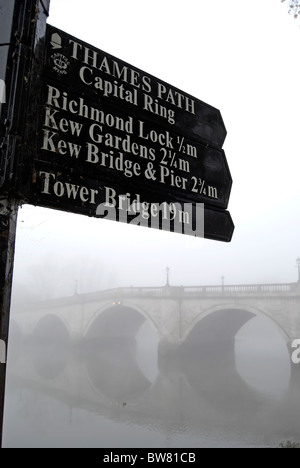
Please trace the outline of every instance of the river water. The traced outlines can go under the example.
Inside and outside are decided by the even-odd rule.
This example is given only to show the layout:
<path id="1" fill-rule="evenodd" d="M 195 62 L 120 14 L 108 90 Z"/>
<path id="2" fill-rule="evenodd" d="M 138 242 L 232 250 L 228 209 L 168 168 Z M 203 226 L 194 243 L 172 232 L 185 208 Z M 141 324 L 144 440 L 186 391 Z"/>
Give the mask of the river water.
<path id="1" fill-rule="evenodd" d="M 88 342 L 65 345 L 64 336 L 48 339 L 46 333 L 39 330 L 40 335 L 31 340 L 22 338 L 11 329 L 5 409 L 4 438 L 3 447 L 84 447 L 107 448 L 190 448 L 215 447 L 277 447 L 288 440 L 300 440 L 300 419 L 298 381 L 291 374 L 290 358 L 281 337 L 262 319 L 253 319 L 244 326 L 235 337 L 234 352 L 234 367 L 225 357 L 225 343 L 201 348 L 193 343 L 174 356 L 160 356 L 158 352 L 158 340 L 148 321 L 144 322 L 135 336 L 129 338 L 119 335 L 97 338 L 91 336 Z"/>

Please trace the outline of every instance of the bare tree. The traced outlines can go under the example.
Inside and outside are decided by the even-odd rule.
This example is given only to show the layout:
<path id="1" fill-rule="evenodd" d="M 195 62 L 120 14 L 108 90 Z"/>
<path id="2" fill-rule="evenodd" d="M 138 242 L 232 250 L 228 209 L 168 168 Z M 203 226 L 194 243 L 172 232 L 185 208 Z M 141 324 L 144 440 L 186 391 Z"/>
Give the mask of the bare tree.
<path id="1" fill-rule="evenodd" d="M 288 7 L 289 13 L 293 15 L 296 20 L 300 15 L 300 0 L 287 0 Z M 287 1 L 285 0 L 281 0 L 282 3 Z"/>

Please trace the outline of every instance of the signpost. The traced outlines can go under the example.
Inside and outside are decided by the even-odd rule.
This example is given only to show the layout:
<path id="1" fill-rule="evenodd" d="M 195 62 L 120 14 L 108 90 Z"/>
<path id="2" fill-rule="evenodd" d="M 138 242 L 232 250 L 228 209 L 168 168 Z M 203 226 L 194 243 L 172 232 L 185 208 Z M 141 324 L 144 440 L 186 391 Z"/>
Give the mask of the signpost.
<path id="1" fill-rule="evenodd" d="M 168 203 L 170 221 L 176 221 L 173 208 L 175 202 L 183 224 L 182 228 L 170 228 L 161 221 L 159 228 L 216 240 L 231 241 L 234 227 L 227 209 L 232 185 L 232 181 L 225 154 L 222 147 L 226 132 L 220 112 L 216 109 L 156 78 L 48 24 L 44 51 L 40 51 L 40 60 L 35 62 L 36 69 L 34 75 L 40 77 L 31 86 L 32 91 L 27 120 L 26 148 L 21 157 L 21 165 L 17 175 L 17 189 L 23 199 L 30 203 L 96 217 L 104 204 L 110 210 L 110 219 L 133 223 L 132 210 L 127 210 L 127 218 L 119 212 L 119 200 L 125 197 L 129 204 L 138 196 L 142 204 L 159 206 L 164 213 Z M 206 204 L 202 212 L 202 221 L 195 216 L 197 204 Z M 149 227 L 157 226 L 157 219 L 148 222 Z M 111 204 L 110 193 L 117 193 L 116 197 Z M 185 210 L 185 204 L 193 205 L 188 208 L 190 217 Z M 215 226 L 210 222 L 204 220 L 215 220 Z M 113 216 L 111 208 L 116 209 Z"/>
<path id="2" fill-rule="evenodd" d="M 7 343 L 16 222 L 18 206 L 26 203 L 173 232 L 230 243 L 235 226 L 227 209 L 233 180 L 222 148 L 226 135 L 226 130 L 219 110 L 147 73 L 104 52 L 58 29 L 46 24 L 50 0 L 0 0 L 0 249 L 0 444 L 2 435 Z"/>
<path id="3" fill-rule="evenodd" d="M 23 202 L 16 188 L 17 176 L 17 169 L 21 163 L 21 151 L 25 143 L 24 134 L 26 124 L 24 117 L 29 99 L 28 88 L 34 51 L 41 46 L 45 35 L 46 23 L 50 0 L 0 0 L 0 78 L 1 82 L 0 123 L 0 446 L 2 446 L 2 438 L 6 369 L 6 363 L 11 294 L 14 258 L 16 226 L 18 206 Z"/>

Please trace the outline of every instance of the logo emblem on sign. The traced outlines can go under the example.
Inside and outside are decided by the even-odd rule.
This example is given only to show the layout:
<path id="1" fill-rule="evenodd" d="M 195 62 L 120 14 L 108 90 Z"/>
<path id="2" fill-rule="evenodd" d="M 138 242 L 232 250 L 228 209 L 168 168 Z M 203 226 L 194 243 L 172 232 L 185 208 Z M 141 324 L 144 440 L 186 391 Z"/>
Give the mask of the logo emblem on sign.
<path id="1" fill-rule="evenodd" d="M 67 57 L 60 53 L 54 53 L 51 57 L 51 59 L 53 63 L 53 70 L 57 72 L 60 75 L 66 75 L 68 72 L 68 68 L 70 65 L 70 63 Z"/>

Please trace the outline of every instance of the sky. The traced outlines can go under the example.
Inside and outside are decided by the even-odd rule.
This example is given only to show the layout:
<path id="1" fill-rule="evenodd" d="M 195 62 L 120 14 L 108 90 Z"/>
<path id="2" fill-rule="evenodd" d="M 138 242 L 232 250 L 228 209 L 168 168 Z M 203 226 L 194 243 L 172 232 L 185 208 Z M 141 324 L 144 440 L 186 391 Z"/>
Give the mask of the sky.
<path id="1" fill-rule="evenodd" d="M 300 95 L 298 87 L 300 80 L 300 66 L 298 58 L 298 44 L 300 40 L 300 26 L 287 12 L 287 7 L 278 0 L 252 0 L 248 3 L 237 0 L 189 0 L 185 2 L 174 0 L 110 0 L 51 0 L 49 23 L 86 42 L 107 52 L 213 106 L 220 109 L 227 131 L 224 148 L 233 180 L 229 209 L 235 225 L 235 232 L 231 244 L 193 238 L 61 212 L 25 206 L 20 209 L 18 223 L 14 283 L 40 290 L 47 284 L 47 295 L 60 295 L 122 286 L 160 286 L 166 283 L 166 266 L 170 267 L 170 284 L 187 286 L 221 284 L 223 275 L 226 284 L 292 282 L 297 280 L 296 258 L 300 255 L 300 152 L 299 123 Z"/>

